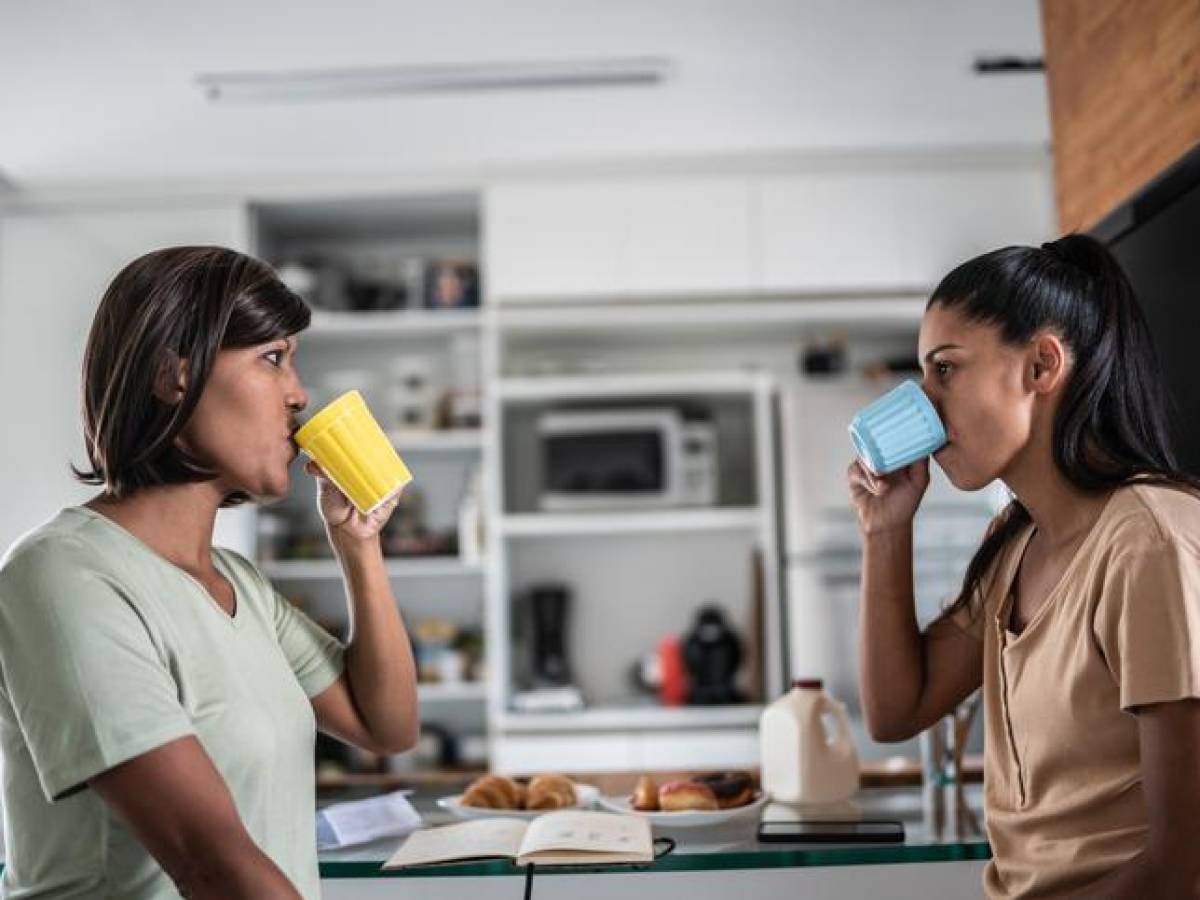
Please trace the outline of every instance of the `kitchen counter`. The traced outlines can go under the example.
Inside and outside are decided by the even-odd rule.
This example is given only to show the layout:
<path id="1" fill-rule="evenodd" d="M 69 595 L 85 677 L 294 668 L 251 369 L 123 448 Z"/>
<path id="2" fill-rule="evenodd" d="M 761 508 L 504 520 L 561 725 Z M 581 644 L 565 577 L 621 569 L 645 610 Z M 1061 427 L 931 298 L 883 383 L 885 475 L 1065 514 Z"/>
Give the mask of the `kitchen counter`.
<path id="1" fill-rule="evenodd" d="M 655 830 L 655 837 L 666 835 L 676 840 L 675 850 L 649 865 L 536 868 L 532 896 L 584 898 L 621 897 L 685 897 L 689 900 L 736 896 L 741 900 L 779 896 L 860 897 L 873 890 L 892 898 L 978 895 L 982 869 L 991 852 L 983 837 L 934 836 L 922 822 L 919 790 L 907 789 L 865 789 L 854 799 L 864 816 L 901 819 L 907 834 L 903 845 L 838 845 L 760 844 L 756 839 L 756 821 L 706 829 Z M 326 900 L 339 900 L 408 895 L 432 898 L 471 896 L 521 896 L 525 870 L 505 860 L 420 867 L 401 871 L 382 871 L 381 864 L 399 845 L 399 839 L 390 839 L 321 854 L 322 887 Z M 437 793 L 423 789 L 410 798 L 430 826 L 456 821 L 435 805 Z M 768 805 L 763 817 L 771 819 L 795 815 L 787 807 Z M 977 807 L 979 794 L 974 788 L 967 797 Z"/>

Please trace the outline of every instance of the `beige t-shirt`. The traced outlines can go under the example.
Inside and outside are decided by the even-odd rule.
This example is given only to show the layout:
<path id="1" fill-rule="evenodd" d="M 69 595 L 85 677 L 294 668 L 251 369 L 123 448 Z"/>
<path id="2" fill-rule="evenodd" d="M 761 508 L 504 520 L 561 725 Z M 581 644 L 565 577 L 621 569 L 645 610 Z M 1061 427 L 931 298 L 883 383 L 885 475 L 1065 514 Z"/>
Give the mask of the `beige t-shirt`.
<path id="1" fill-rule="evenodd" d="M 1137 706 L 1200 697 L 1200 499 L 1170 487 L 1139 485 L 1116 489 L 1059 582 L 1019 636 L 1008 630 L 1014 578 L 1034 526 L 1023 529 L 997 560 L 984 584 L 981 609 L 957 612 L 951 620 L 984 643 L 985 807 L 992 858 L 983 883 L 990 897 L 1050 897 L 1081 888 L 1139 854 L 1145 848 L 1148 826 L 1142 788 L 1137 721 L 1131 710 Z"/>
<path id="2" fill-rule="evenodd" d="M 237 592 L 235 616 L 228 615 L 199 583 L 109 519 L 83 507 L 68 509 L 18 543 L 0 564 L 0 750 L 3 754 L 3 802 L 7 857 L 0 892 L 5 897 L 116 897 L 143 900 L 178 897 L 175 886 L 125 823 L 87 784 L 92 777 L 175 739 L 195 735 L 223 777 L 249 835 L 308 899 L 320 894 L 315 842 L 314 715 L 309 699 L 332 685 L 343 669 L 343 647 L 279 595 L 251 563 L 229 550 L 213 549 L 213 561 Z"/>

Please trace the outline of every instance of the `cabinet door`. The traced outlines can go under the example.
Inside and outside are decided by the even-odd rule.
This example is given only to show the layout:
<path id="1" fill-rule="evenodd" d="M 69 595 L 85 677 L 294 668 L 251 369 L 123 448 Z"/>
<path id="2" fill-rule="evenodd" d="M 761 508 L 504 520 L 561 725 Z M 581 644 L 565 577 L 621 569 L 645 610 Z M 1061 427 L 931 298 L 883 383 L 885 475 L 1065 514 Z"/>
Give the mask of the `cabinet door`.
<path id="1" fill-rule="evenodd" d="M 4 437 L 0 442 L 0 468 L 6 485 L 21 485 L 21 490 L 7 490 L 0 511 L 0 553 L 21 534 L 51 517 L 62 506 L 80 502 L 97 492 L 73 479 L 68 464 L 86 465 L 80 413 L 80 376 L 84 345 L 96 307 L 107 284 L 123 265 L 155 247 L 189 243 L 213 243 L 242 248 L 246 242 L 245 217 L 240 207 L 221 207 L 10 214 L 0 220 L 0 394 L 5 417 Z M 244 527 L 231 532 L 245 534 Z"/>
<path id="2" fill-rule="evenodd" d="M 982 253 L 1013 244 L 1036 245 L 1055 236 L 1053 190 L 1049 172 L 1033 167 L 1010 169 L 976 170 L 960 172 L 910 174 L 903 180 L 898 207 L 901 211 L 900 236 L 905 278 L 916 284 L 933 287 L 956 265 Z"/>
<path id="3" fill-rule="evenodd" d="M 1009 168 L 963 168 L 936 172 L 924 170 L 859 173 L 809 173 L 764 177 L 755 183 L 756 200 L 761 218 L 762 288 L 775 291 L 929 290 L 956 264 L 987 250 L 1015 243 L 1037 244 L 1053 234 L 1052 189 L 1048 172 L 1036 166 L 1022 165 Z"/>
<path id="4" fill-rule="evenodd" d="M 749 180 L 737 177 L 682 177 L 678 178 L 610 178 L 581 181 L 496 186 L 488 191 L 486 205 L 487 268 L 491 295 L 497 299 L 540 300 L 595 299 L 745 290 L 752 286 Z"/>
<path id="5" fill-rule="evenodd" d="M 904 286 L 905 264 L 901 230 L 903 192 L 894 175 L 874 173 L 826 173 L 821 172 L 764 177 L 757 181 L 757 202 L 760 220 L 758 239 L 762 257 L 761 287 L 768 291 L 837 292 L 871 290 L 894 290 Z"/>
<path id="6" fill-rule="evenodd" d="M 648 180 L 625 187 L 630 192 L 629 251 L 629 291 L 635 295 L 711 293 L 748 290 L 752 284 L 749 179 L 714 177 Z"/>
<path id="7" fill-rule="evenodd" d="M 628 234 L 627 194 L 606 182 L 551 182 L 496 186 L 486 191 L 484 232 L 488 291 L 495 299 L 555 300 L 620 293 L 626 286 Z"/>

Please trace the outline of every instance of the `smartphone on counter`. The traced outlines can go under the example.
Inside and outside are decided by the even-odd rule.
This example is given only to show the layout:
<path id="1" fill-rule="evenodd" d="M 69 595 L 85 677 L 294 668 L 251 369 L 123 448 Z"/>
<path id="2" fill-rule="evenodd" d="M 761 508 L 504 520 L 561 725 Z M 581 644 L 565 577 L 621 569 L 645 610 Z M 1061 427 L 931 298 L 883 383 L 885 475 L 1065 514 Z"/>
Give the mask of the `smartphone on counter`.
<path id="1" fill-rule="evenodd" d="M 759 842 L 783 843 L 903 843 L 905 831 L 902 822 L 893 820 L 815 820 L 781 821 L 761 821 L 757 834 Z"/>

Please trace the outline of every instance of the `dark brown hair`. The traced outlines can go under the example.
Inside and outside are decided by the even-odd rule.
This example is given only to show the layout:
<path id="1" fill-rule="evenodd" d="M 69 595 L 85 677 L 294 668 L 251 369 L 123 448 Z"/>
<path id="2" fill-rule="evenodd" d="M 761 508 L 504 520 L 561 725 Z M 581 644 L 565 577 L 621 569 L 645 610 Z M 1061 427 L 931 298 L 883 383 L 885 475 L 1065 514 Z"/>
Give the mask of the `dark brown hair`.
<path id="1" fill-rule="evenodd" d="M 254 346 L 297 333 L 308 326 L 311 312 L 302 300 L 282 284 L 268 265 L 244 254 L 220 247 L 186 246 L 156 250 L 129 263 L 108 286 L 92 324 L 83 361 L 83 422 L 90 469 L 71 468 L 81 482 L 103 486 L 108 494 L 119 498 L 148 486 L 212 480 L 216 475 L 177 446 L 176 439 L 197 405 L 220 349 Z M 182 359 L 188 363 L 187 385 L 182 399 L 174 405 L 161 401 L 154 391 L 164 372 L 172 372 Z M 225 499 L 225 506 L 246 501 L 249 496 L 237 493 Z"/>
<path id="2" fill-rule="evenodd" d="M 1059 471 L 1079 490 L 1098 493 L 1135 481 L 1200 492 L 1200 480 L 1179 468 L 1169 436 L 1167 403 L 1151 335 L 1128 279 L 1111 253 L 1092 237 L 1075 233 L 1037 247 L 1011 246 L 976 257 L 951 271 L 936 288 L 928 304 L 954 309 L 966 320 L 996 328 L 1002 343 L 1021 347 L 1042 329 L 1053 329 L 1076 359 L 1053 422 L 1052 456 Z M 1006 546 L 1032 521 L 1027 509 L 1015 498 L 994 522 L 968 566 L 960 592 L 945 614 L 970 606 L 986 574 Z"/>

